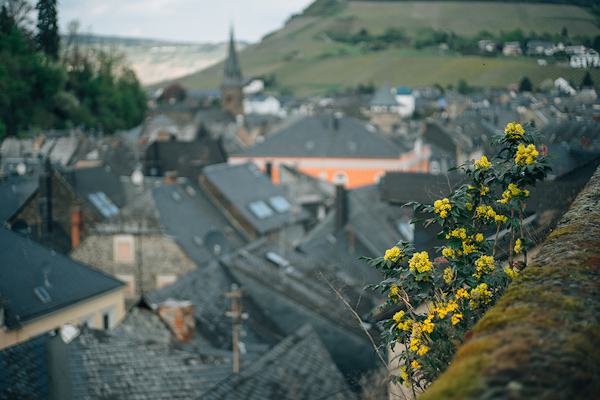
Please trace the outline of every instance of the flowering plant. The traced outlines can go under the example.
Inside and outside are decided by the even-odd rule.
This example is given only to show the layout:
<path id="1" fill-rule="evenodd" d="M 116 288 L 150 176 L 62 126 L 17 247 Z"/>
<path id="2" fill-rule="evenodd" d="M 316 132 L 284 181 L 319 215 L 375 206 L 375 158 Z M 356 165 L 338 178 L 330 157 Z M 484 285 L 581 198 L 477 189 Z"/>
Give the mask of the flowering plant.
<path id="1" fill-rule="evenodd" d="M 490 160 L 485 156 L 464 164 L 458 168 L 466 174 L 470 182 L 454 189 L 446 198 L 436 200 L 433 205 L 409 203 L 416 211 L 431 215 L 426 224 L 436 223 L 442 228 L 437 237 L 445 243 L 434 250 L 442 255 L 431 261 L 428 251 L 417 252 L 412 244 L 402 241 L 386 252 L 384 257 L 374 258 L 360 257 L 382 271 L 384 279 L 380 284 L 368 286 L 387 295 L 389 300 L 375 309 L 380 311 L 393 307 L 396 311 L 391 318 L 383 320 L 382 348 L 394 350 L 395 346 L 402 346 L 397 356 L 401 374 L 392 377 L 393 381 L 412 387 L 414 392 L 424 390 L 449 364 L 458 346 L 463 342 L 466 333 L 501 294 L 509 282 L 526 264 L 526 253 L 532 242 L 524 235 L 523 220 L 529 192 L 526 188 L 544 179 L 551 168 L 545 145 L 539 151 L 534 144 L 540 136 L 528 126 L 510 123 L 503 134 L 493 137 L 490 144 L 500 146 L 499 154 Z M 502 270 L 499 265 L 497 251 L 500 241 L 508 242 L 508 266 Z M 524 262 L 517 264 L 512 261 L 516 253 L 524 254 Z M 413 223 L 426 221 L 422 219 L 413 219 Z"/>

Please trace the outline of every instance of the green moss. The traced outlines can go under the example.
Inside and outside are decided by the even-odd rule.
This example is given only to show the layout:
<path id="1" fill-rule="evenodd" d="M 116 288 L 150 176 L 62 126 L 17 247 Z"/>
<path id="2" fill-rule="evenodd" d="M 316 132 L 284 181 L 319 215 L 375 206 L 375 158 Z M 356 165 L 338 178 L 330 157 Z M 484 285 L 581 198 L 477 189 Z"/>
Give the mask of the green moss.
<path id="1" fill-rule="evenodd" d="M 473 333 L 479 333 L 502 328 L 516 321 L 522 320 L 531 315 L 532 311 L 532 308 L 528 306 L 520 307 L 510 307 L 505 309 L 497 306 L 487 311 L 483 317 L 473 328 Z"/>
<path id="2" fill-rule="evenodd" d="M 498 346 L 498 342 L 490 339 L 476 341 L 468 342 L 461 347 L 450 366 L 445 372 L 442 377 L 432 384 L 419 398 L 421 400 L 429 400 L 443 398 L 449 400 L 454 399 L 461 400 L 469 397 L 482 388 L 482 384 L 479 378 L 482 371 L 491 365 L 490 352 Z"/>
<path id="3" fill-rule="evenodd" d="M 580 230 L 584 227 L 583 226 L 575 224 L 571 225 L 569 225 L 563 228 L 555 230 L 549 235 L 548 236 L 548 240 L 565 234 L 579 230 Z"/>

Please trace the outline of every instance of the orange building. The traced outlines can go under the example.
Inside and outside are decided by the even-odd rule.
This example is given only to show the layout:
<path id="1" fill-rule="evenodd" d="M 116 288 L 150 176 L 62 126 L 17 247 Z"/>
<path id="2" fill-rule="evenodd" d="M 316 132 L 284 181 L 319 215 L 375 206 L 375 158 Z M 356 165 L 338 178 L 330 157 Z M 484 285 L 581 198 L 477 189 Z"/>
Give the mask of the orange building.
<path id="1" fill-rule="evenodd" d="M 309 117 L 269 137 L 265 140 L 237 154 L 231 155 L 229 159 L 230 163 L 252 162 L 265 171 L 269 164 L 274 183 L 279 183 L 279 165 L 284 164 L 314 177 L 333 183 L 344 183 L 348 189 L 375 183 L 388 171 L 427 172 L 431 151 L 429 147 L 420 145 L 420 140 L 403 146 L 395 143 L 383 136 L 368 130 L 358 121 L 352 118 L 337 118 L 329 115 Z"/>

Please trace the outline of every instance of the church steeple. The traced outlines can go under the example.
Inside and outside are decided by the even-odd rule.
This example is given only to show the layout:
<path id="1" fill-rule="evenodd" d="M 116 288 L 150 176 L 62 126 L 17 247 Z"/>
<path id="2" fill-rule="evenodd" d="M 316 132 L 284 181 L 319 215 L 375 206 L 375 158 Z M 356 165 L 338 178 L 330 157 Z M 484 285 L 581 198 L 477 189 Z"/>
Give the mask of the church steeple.
<path id="1" fill-rule="evenodd" d="M 241 71 L 238 61 L 237 54 L 235 48 L 233 29 L 234 28 L 230 28 L 230 32 L 229 53 L 225 65 L 223 81 L 222 85 L 231 87 L 242 86 L 243 82 Z"/>
<path id="2" fill-rule="evenodd" d="M 235 115 L 244 114 L 243 105 L 243 80 L 240 66 L 239 65 L 234 40 L 233 27 L 230 27 L 230 33 L 229 52 L 228 57 L 225 63 L 223 74 L 223 79 L 221 87 L 221 96 L 222 108 L 230 111 Z"/>

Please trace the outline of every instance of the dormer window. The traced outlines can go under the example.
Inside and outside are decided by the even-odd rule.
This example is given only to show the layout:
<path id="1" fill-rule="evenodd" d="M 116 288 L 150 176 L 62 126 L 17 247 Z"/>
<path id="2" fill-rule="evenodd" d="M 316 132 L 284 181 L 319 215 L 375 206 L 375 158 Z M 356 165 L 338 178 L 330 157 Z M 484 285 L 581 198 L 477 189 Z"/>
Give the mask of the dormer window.
<path id="1" fill-rule="evenodd" d="M 135 259 L 134 254 L 134 241 L 132 235 L 117 235 L 114 239 L 114 258 L 116 262 L 128 263 L 132 263 Z"/>

